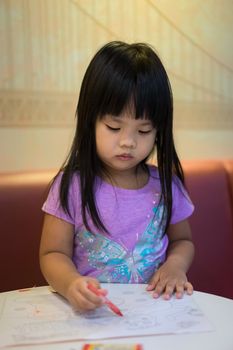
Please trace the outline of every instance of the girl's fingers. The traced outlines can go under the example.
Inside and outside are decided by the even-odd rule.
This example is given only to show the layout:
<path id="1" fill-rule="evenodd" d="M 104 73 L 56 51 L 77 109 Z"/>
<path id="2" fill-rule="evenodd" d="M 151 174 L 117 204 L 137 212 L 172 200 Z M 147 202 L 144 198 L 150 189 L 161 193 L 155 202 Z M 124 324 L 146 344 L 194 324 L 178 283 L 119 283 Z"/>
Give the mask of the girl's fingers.
<path id="1" fill-rule="evenodd" d="M 193 287 L 191 283 L 187 281 L 184 285 L 185 291 L 186 289 L 187 294 L 191 295 L 193 292 Z"/>
<path id="2" fill-rule="evenodd" d="M 106 296 L 108 293 L 109 292 L 105 289 L 101 289 L 103 288 L 99 289 L 98 291 L 101 297 L 102 296 Z"/>
<path id="3" fill-rule="evenodd" d="M 175 289 L 175 282 L 171 283 L 171 281 L 168 285 L 167 283 L 163 296 L 163 297 L 165 300 L 169 300 Z"/>
<path id="4" fill-rule="evenodd" d="M 176 297 L 178 298 L 182 298 L 185 290 L 189 296 L 190 295 L 193 293 L 193 287 L 191 283 L 187 281 L 188 282 L 186 282 L 182 284 L 177 284 L 176 289 Z"/>
<path id="5" fill-rule="evenodd" d="M 90 289 L 86 286 L 82 291 L 80 290 L 81 293 L 83 297 L 87 299 L 90 302 L 96 305 L 97 306 L 99 306 L 103 304 L 103 298 L 102 298 L 106 293 L 106 291 L 95 287 L 96 291 L 98 291 L 98 294 L 94 293 L 96 292 Z"/>
<path id="6" fill-rule="evenodd" d="M 146 288 L 147 291 L 152 291 L 154 289 L 154 285 L 151 283 L 149 283 Z"/>
<path id="7" fill-rule="evenodd" d="M 71 299 L 70 301 L 74 309 L 74 310 L 78 311 L 83 310 L 91 310 L 96 308 L 96 304 L 95 304 L 91 302 L 87 299 L 80 293 L 79 294 L 75 296 L 76 297 Z"/>
<path id="8" fill-rule="evenodd" d="M 93 295 L 98 297 L 98 299 L 102 296 L 102 297 L 107 295 L 108 291 L 105 289 L 100 288 L 100 285 L 92 282 L 88 281 L 86 287 L 85 285 L 85 290 L 84 288 L 83 292 L 88 294 L 86 295 L 91 298 L 91 301 L 97 300 L 96 298 L 94 299 L 93 300 Z"/>
<path id="9" fill-rule="evenodd" d="M 85 299 L 94 304 L 96 305 L 94 306 L 101 306 L 99 305 L 103 304 L 103 300 L 101 296 L 99 295 L 94 294 L 93 292 L 88 290 L 84 295 Z"/>
<path id="10" fill-rule="evenodd" d="M 151 290 L 155 289 L 156 286 L 159 280 L 159 274 L 155 274 L 155 275 L 149 282 L 147 287 L 146 288 L 147 291 L 153 291 Z"/>
<path id="11" fill-rule="evenodd" d="M 103 303 L 103 298 L 107 293 L 107 291 L 99 288 L 100 286 L 98 282 L 99 281 L 93 280 L 95 279 L 86 280 L 82 278 L 77 281 L 78 283 L 71 288 L 69 292 L 69 296 L 68 298 L 70 301 L 75 310 L 91 310 L 96 308 L 102 305 Z M 99 293 L 100 295 L 95 294 L 95 293 L 88 288 L 88 284 L 86 283 L 91 283 Z"/>
<path id="12" fill-rule="evenodd" d="M 161 282 L 158 282 L 156 286 L 153 293 L 153 298 L 158 298 L 161 294 L 163 291 L 165 287 L 165 283 Z"/>
<path id="13" fill-rule="evenodd" d="M 164 299 L 169 300 L 173 293 L 175 292 L 176 296 L 178 299 L 183 297 L 184 292 L 186 289 L 187 294 L 191 295 L 193 292 L 193 287 L 191 283 L 189 282 L 175 284 L 175 282 L 171 282 L 167 283 L 159 282 L 156 286 L 154 290 L 153 295 L 154 298 L 158 298 L 162 293 L 164 298 Z"/>
<path id="14" fill-rule="evenodd" d="M 184 289 L 184 284 L 177 284 L 176 287 L 176 298 L 179 299 L 183 297 Z"/>
<path id="15" fill-rule="evenodd" d="M 169 300 L 173 293 L 177 296 L 175 297 L 179 299 L 183 297 L 184 292 L 185 290 L 189 296 L 193 293 L 193 287 L 191 283 L 187 281 L 179 281 L 179 282 L 171 280 L 167 281 L 159 280 L 160 277 L 159 274 L 155 274 L 155 276 L 151 280 L 148 285 L 146 289 L 147 291 L 151 291 L 154 290 L 153 295 L 152 293 L 153 298 L 158 298 L 162 293 L 165 300 Z"/>

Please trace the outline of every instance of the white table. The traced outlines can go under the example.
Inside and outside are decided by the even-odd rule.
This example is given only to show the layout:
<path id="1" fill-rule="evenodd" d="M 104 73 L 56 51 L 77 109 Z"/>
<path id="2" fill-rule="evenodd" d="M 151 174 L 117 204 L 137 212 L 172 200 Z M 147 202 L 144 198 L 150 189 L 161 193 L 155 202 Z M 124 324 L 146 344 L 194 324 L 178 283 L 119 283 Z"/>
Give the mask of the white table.
<path id="1" fill-rule="evenodd" d="M 130 344 L 139 343 L 143 345 L 143 350 L 191 350 L 209 350 L 233 350 L 233 300 L 205 293 L 194 291 L 194 298 L 200 309 L 201 309 L 212 324 L 214 329 L 213 331 L 204 333 L 197 333 L 177 335 L 161 335 L 126 338 L 122 338 L 99 341 L 86 342 L 80 341 L 76 341 L 61 343 L 41 345 L 30 345 L 19 347 L 12 347 L 9 349 L 20 350 L 18 349 L 29 350 L 81 350 L 84 343 L 124 343 L 132 343 Z M 5 293 L 0 293 L 0 312 L 1 310 L 1 300 L 3 300 Z"/>

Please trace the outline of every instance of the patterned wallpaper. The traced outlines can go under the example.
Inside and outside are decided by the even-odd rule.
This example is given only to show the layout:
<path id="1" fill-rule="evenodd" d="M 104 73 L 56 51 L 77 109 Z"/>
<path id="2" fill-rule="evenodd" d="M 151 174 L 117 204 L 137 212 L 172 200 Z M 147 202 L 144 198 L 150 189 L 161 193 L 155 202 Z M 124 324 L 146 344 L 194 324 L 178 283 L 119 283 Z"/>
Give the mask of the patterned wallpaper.
<path id="1" fill-rule="evenodd" d="M 0 70 L 0 127 L 19 127 L 36 126 L 55 127 L 72 126 L 74 122 L 74 117 L 80 85 L 83 75 L 91 58 L 98 48 L 108 41 L 118 39 L 130 42 L 137 41 L 144 41 L 153 45 L 164 63 L 172 84 L 175 103 L 175 124 L 176 128 L 215 129 L 233 129 L 233 69 L 211 53 L 201 45 L 201 37 L 198 42 L 193 40 L 191 36 L 175 23 L 157 6 L 156 1 L 147 0 L 0 0 L 0 37 L 1 47 Z"/>

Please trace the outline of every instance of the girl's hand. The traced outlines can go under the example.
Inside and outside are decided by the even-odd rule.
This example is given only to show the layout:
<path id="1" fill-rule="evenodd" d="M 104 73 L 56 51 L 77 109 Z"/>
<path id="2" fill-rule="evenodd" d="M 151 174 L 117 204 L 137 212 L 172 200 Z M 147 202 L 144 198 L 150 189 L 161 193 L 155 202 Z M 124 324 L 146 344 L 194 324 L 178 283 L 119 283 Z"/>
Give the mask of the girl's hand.
<path id="1" fill-rule="evenodd" d="M 88 283 L 92 284 L 97 288 L 98 288 L 102 295 L 105 296 L 108 292 L 104 289 L 99 289 L 100 287 L 99 281 L 93 278 L 83 276 L 79 276 L 71 282 L 68 287 L 65 296 L 74 309 L 74 310 L 79 311 L 92 310 L 101 306 L 103 303 L 101 296 L 98 296 L 91 291 L 88 287 Z"/>
<path id="2" fill-rule="evenodd" d="M 188 282 L 187 277 L 184 271 L 173 263 L 172 264 L 167 261 L 158 269 L 151 279 L 146 289 L 148 291 L 154 290 L 153 295 L 154 298 L 158 298 L 162 293 L 165 300 L 169 300 L 172 294 L 175 293 L 177 298 L 182 298 L 185 291 L 190 295 L 193 293 L 193 288 L 192 283 Z"/>

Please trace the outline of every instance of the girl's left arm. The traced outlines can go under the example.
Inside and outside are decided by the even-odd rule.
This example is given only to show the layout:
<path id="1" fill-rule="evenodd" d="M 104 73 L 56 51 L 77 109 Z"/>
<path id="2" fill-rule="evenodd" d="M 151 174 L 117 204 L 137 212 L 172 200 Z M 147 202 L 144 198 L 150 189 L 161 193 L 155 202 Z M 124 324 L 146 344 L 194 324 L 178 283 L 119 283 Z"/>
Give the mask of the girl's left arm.
<path id="1" fill-rule="evenodd" d="M 192 294 L 193 290 L 192 284 L 187 280 L 187 276 L 186 274 L 192 262 L 194 255 L 194 245 L 192 241 L 191 231 L 190 226 L 188 220 L 184 220 L 178 223 L 170 225 L 167 233 L 169 240 L 169 244 L 166 261 L 164 263 L 155 273 L 152 277 L 148 285 L 147 290 L 149 291 L 154 290 L 153 295 L 156 299 L 159 295 L 163 294 L 165 299 L 170 299 L 171 295 L 175 292 L 177 298 L 181 298 L 185 290 L 188 294 Z"/>

